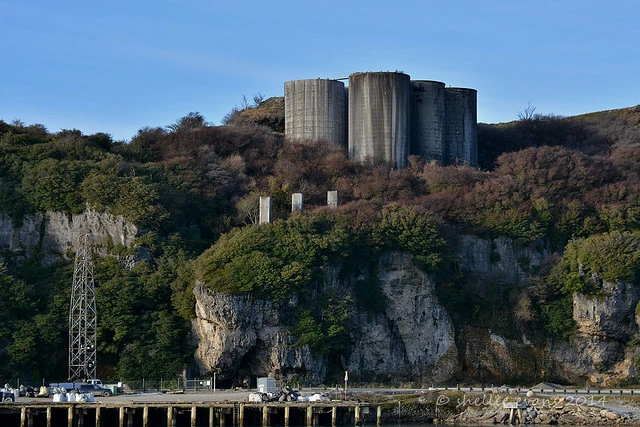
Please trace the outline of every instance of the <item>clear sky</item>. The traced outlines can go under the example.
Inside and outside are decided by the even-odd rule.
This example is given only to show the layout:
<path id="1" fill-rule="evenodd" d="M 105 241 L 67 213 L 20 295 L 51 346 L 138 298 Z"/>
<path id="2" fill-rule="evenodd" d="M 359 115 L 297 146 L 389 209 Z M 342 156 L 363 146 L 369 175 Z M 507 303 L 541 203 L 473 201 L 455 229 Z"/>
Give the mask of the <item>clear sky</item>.
<path id="1" fill-rule="evenodd" d="M 8 122 L 18 119 L 28 124 L 41 123 L 52 133 L 64 129 L 79 129 L 84 133 L 107 132 L 117 140 L 130 140 L 141 127 L 167 126 L 190 112 L 199 112 L 216 125 L 235 106 L 241 106 L 244 95 L 250 102 L 255 95 L 282 96 L 286 80 L 347 77 L 351 73 L 369 71 L 403 71 L 416 80 L 439 80 L 448 85 L 478 89 L 478 120 L 487 124 L 515 120 L 530 104 L 540 114 L 570 115 L 640 105 L 640 0 L 388 0 L 294 1 L 174 0 L 81 1 L 71 0 L 0 0 L 0 118 Z"/>

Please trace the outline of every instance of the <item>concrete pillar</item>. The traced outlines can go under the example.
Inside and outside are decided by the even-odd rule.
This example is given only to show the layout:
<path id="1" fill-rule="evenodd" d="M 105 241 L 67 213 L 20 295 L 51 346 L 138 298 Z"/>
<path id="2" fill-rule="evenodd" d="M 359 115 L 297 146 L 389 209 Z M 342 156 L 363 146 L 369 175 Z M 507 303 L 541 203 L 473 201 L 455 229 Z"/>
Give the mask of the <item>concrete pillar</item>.
<path id="1" fill-rule="evenodd" d="M 272 222 L 272 197 L 260 197 L 259 216 L 259 224 L 264 224 Z"/>
<path id="2" fill-rule="evenodd" d="M 262 427 L 268 427 L 269 425 L 269 407 L 265 405 L 265 406 L 262 407 Z"/>
<path id="3" fill-rule="evenodd" d="M 313 425 L 313 409 L 311 405 L 309 405 L 308 407 L 307 405 L 306 422 L 306 426 L 308 427 L 312 427 Z"/>
<path id="4" fill-rule="evenodd" d="M 303 194 L 301 193 L 293 193 L 292 196 L 292 212 L 302 212 L 303 210 Z"/>
<path id="5" fill-rule="evenodd" d="M 332 208 L 336 208 L 338 205 L 338 192 L 334 190 L 332 191 L 328 191 L 327 194 L 327 205 Z"/>
<path id="6" fill-rule="evenodd" d="M 196 427 L 196 406 L 194 405 L 192 405 L 191 410 L 191 427 Z"/>
<path id="7" fill-rule="evenodd" d="M 288 405 L 287 404 L 284 408 L 284 427 L 289 427 L 290 425 L 290 406 Z"/>
<path id="8" fill-rule="evenodd" d="M 124 427 L 125 410 L 124 406 L 121 406 L 119 409 L 119 427 Z"/>
<path id="9" fill-rule="evenodd" d="M 175 423 L 173 411 L 173 407 L 171 406 L 170 405 L 167 409 L 167 427 L 175 427 Z"/>
<path id="10" fill-rule="evenodd" d="M 336 427 L 337 423 L 337 407 L 333 406 L 335 407 L 332 407 L 331 418 L 331 425 L 332 427 Z"/>
<path id="11" fill-rule="evenodd" d="M 101 408 L 100 406 L 96 406 L 96 413 L 95 417 L 96 427 L 100 427 L 101 425 Z M 48 422 L 48 427 L 50 427 L 49 423 Z M 48 420 L 49 418 L 49 413 L 48 415 Z"/>
<path id="12" fill-rule="evenodd" d="M 25 426 L 26 418 L 26 407 L 23 406 L 21 409 L 21 417 L 20 426 L 23 427 Z"/>
<path id="13" fill-rule="evenodd" d="M 209 408 L 209 427 L 214 427 L 214 422 L 215 418 L 214 413 L 214 408 L 215 407 L 211 406 Z"/>
<path id="14" fill-rule="evenodd" d="M 51 427 L 51 407 L 49 406 L 47 406 L 46 411 L 46 425 L 47 427 Z M 97 416 L 96 419 L 96 427 L 100 427 Z M 97 407 L 96 409 L 96 413 L 97 415 L 99 411 L 99 407 Z"/>
<path id="15" fill-rule="evenodd" d="M 376 424 L 378 427 L 381 426 L 382 407 L 380 406 L 377 407 Z M 436 404 L 436 408 L 437 410 L 437 406 Z"/>
<path id="16" fill-rule="evenodd" d="M 240 427 L 244 427 L 244 411 L 245 409 L 244 404 L 239 404 L 238 411 L 238 418 L 239 418 L 238 422 L 238 426 Z"/>
<path id="17" fill-rule="evenodd" d="M 74 425 L 74 413 L 73 406 L 69 406 L 68 409 L 68 427 L 73 427 Z"/>
<path id="18" fill-rule="evenodd" d="M 355 408 L 355 426 L 359 426 L 360 424 L 361 410 L 360 406 L 356 405 Z"/>
<path id="19" fill-rule="evenodd" d="M 149 427 L 148 422 L 149 412 L 149 408 L 146 404 L 143 408 L 143 426 L 141 427 Z M 100 426 L 95 426 L 98 427 Z"/>

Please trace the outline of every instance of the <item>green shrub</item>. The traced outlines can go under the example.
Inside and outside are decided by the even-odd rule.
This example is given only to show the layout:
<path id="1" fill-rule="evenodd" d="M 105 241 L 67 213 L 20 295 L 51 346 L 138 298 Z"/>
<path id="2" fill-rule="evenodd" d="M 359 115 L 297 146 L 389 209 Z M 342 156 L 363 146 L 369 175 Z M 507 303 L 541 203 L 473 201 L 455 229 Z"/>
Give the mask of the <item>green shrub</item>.
<path id="1" fill-rule="evenodd" d="M 570 294 L 563 297 L 549 301 L 543 308 L 544 325 L 546 330 L 553 335 L 569 341 L 572 339 L 576 331 L 576 325 L 573 319 L 573 300 Z"/>
<path id="2" fill-rule="evenodd" d="M 353 299 L 342 290 L 332 288 L 322 293 L 314 310 L 300 307 L 296 310 L 293 332 L 299 338 L 295 345 L 299 346 L 307 344 L 312 348 L 325 354 L 343 349 L 349 342 L 349 334 L 348 321 L 352 311 Z"/>
<path id="3" fill-rule="evenodd" d="M 289 294 L 301 293 L 311 281 L 318 268 L 331 259 L 343 255 L 349 236 L 345 231 L 321 218 L 295 216 L 288 220 L 257 226 L 253 225 L 234 230 L 230 233 L 221 237 L 217 243 L 208 250 L 198 259 L 197 275 L 198 279 L 205 282 L 214 289 L 234 294 L 247 293 L 262 297 L 280 299 Z"/>
<path id="4" fill-rule="evenodd" d="M 600 292 L 601 288 L 596 279 L 612 282 L 619 280 L 630 283 L 637 283 L 640 278 L 640 239 L 628 233 L 613 232 L 590 236 L 590 237 L 576 240 L 568 244 L 561 260 L 552 270 L 548 280 L 556 289 L 564 293 L 579 292 L 585 294 L 596 294 Z"/>
<path id="5" fill-rule="evenodd" d="M 574 243 L 577 247 L 577 261 L 582 266 L 585 275 L 596 274 L 602 280 L 613 282 L 618 280 L 631 283 L 637 283 L 640 276 L 640 238 L 636 237 L 629 233 L 614 232 L 591 236 Z"/>
<path id="6" fill-rule="evenodd" d="M 429 272 L 435 271 L 442 260 L 441 251 L 444 245 L 444 241 L 439 235 L 436 224 L 430 217 L 415 210 L 398 205 L 391 205 L 383 208 L 379 223 L 372 231 L 374 239 L 384 248 L 393 249 L 400 249 L 415 254 L 415 258 L 419 266 Z"/>

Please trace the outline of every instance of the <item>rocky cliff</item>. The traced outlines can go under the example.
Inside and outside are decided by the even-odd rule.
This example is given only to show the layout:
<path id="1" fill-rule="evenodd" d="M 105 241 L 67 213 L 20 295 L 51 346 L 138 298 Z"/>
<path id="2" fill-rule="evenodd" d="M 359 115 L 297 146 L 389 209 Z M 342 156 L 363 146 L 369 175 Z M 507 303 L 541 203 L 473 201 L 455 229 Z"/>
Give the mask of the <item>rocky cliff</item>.
<path id="1" fill-rule="evenodd" d="M 620 283 L 603 283 L 603 293 L 597 296 L 574 294 L 574 319 L 578 331 L 572 344 L 554 339 L 531 343 L 523 333 L 518 339 L 504 337 L 486 325 L 453 324 L 451 315 L 437 298 L 433 278 L 414 266 L 411 256 L 400 253 L 389 253 L 378 261 L 377 278 L 382 292 L 389 302 L 383 312 L 374 314 L 357 309 L 349 318 L 349 342 L 340 355 L 339 365 L 305 346 L 297 347 L 290 328 L 291 314 L 298 304 L 297 298 L 276 306 L 271 302 L 243 296 L 229 296 L 210 291 L 201 283 L 196 288 L 196 317 L 193 324 L 197 363 L 202 372 L 225 371 L 227 378 L 269 375 L 284 376 L 295 373 L 322 382 L 330 371 L 345 369 L 355 381 L 371 382 L 429 384 L 434 383 L 504 381 L 553 379 L 560 382 L 573 383 L 586 380 L 599 384 L 634 375 L 639 355 L 627 343 L 639 334 L 634 311 L 640 297 L 635 285 Z M 460 236 L 455 247 L 458 268 L 465 271 L 477 287 L 489 281 L 504 283 L 511 287 L 526 288 L 533 273 L 551 252 L 540 245 L 519 245 L 508 239 L 485 239 L 474 236 Z M 348 287 L 327 270 L 326 286 Z"/>
<path id="2" fill-rule="evenodd" d="M 202 283 L 198 283 L 194 289 L 196 300 L 196 319 L 193 323 L 194 335 L 198 345 L 196 352 L 196 362 L 203 372 L 218 372 L 221 378 L 249 378 L 275 372 L 294 370 L 308 372 L 317 380 L 324 378 L 326 363 L 323 357 L 313 355 L 308 346 L 297 347 L 293 345 L 296 340 L 289 332 L 286 324 L 282 320 L 282 313 L 289 312 L 296 304 L 296 298 L 276 306 L 271 301 L 256 299 L 250 296 L 232 296 L 209 291 Z"/>
<path id="3" fill-rule="evenodd" d="M 452 316 L 436 297 L 434 278 L 415 267 L 411 256 L 400 253 L 388 253 L 379 260 L 376 274 L 382 297 L 388 300 L 384 310 L 378 314 L 354 308 L 348 320 L 348 342 L 335 361 L 305 345 L 297 346 L 298 337 L 292 334 L 293 312 L 301 304 L 297 297 L 277 303 L 245 296 L 232 296 L 213 292 L 200 282 L 195 288 L 196 304 L 193 334 L 196 347 L 195 360 L 202 373 L 217 371 L 223 378 L 246 379 L 269 374 L 283 377 L 302 376 L 319 383 L 327 381 L 328 373 L 348 370 L 353 381 L 400 383 L 407 382 L 422 383 L 506 381 L 516 372 L 527 371 L 528 378 L 551 379 L 567 383 L 586 381 L 595 385 L 608 385 L 613 381 L 635 379 L 640 362 L 640 352 L 633 343 L 640 339 L 639 321 L 636 310 L 640 297 L 640 290 L 632 283 L 598 281 L 601 291 L 596 295 L 573 294 L 573 317 L 578 331 L 570 344 L 556 339 L 531 343 L 524 334 L 515 339 L 513 333 L 505 336 L 486 325 L 453 324 Z M 73 256 L 81 236 L 89 232 L 95 251 L 104 256 L 112 245 L 133 246 L 138 231 L 135 226 L 114 215 L 88 210 L 82 214 L 69 216 L 50 212 L 40 216 L 29 215 L 16 227 L 6 215 L 0 213 L 0 246 L 27 257 L 37 255 L 44 266 Z M 507 238 L 488 239 L 462 234 L 454 245 L 456 268 L 466 272 L 477 288 L 491 281 L 523 289 L 550 252 L 542 245 L 519 245 Z M 338 278 L 336 268 L 326 268 L 324 288 L 338 288 L 351 293 L 348 283 Z"/>
<path id="4" fill-rule="evenodd" d="M 467 271 L 480 280 L 497 280 L 514 284 L 527 280 L 532 270 L 539 266 L 551 252 L 541 243 L 525 245 L 517 244 L 511 239 L 503 237 L 489 239 L 471 235 L 460 235 L 456 247 L 457 258 L 460 269 Z"/>
<path id="5" fill-rule="evenodd" d="M 106 254 L 106 249 L 111 245 L 132 246 L 138 231 L 133 224 L 127 222 L 120 216 L 114 216 L 105 212 L 99 212 L 89 209 L 82 213 L 69 216 L 60 212 L 47 212 L 42 215 L 28 215 L 24 217 L 21 225 L 17 226 L 13 224 L 8 216 L 0 211 L 0 246 L 5 247 L 16 253 L 31 257 L 38 251 L 40 262 L 45 265 L 53 263 L 63 257 L 73 257 L 79 243 L 79 238 L 88 233 L 94 248 L 101 255 Z"/>
<path id="6" fill-rule="evenodd" d="M 585 295 L 577 293 L 573 294 L 573 316 L 578 328 L 576 337 L 569 351 L 565 348 L 560 355 L 566 363 L 565 368 L 583 376 L 593 385 L 605 385 L 616 379 L 623 379 L 636 376 L 635 368 L 638 364 L 640 354 L 635 345 L 629 346 L 629 342 L 640 333 L 636 317 L 636 307 L 640 299 L 640 293 L 637 287 L 631 284 L 622 282 L 612 283 L 598 280 L 601 290 L 597 295 Z"/>
<path id="7" fill-rule="evenodd" d="M 388 303 L 384 313 L 375 314 L 357 311 L 349 318 L 350 344 L 340 355 L 340 369 L 348 370 L 352 378 L 367 382 L 384 380 L 396 382 L 418 380 L 431 381 L 444 380 L 458 369 L 453 327 L 449 314 L 438 302 L 434 292 L 434 285 L 429 276 L 414 266 L 410 256 L 392 252 L 381 259 L 378 278 Z M 210 291 L 200 283 L 194 290 L 196 297 L 196 318 L 192 324 L 197 343 L 196 359 L 201 370 L 208 372 L 219 369 L 226 378 L 250 377 L 260 375 L 300 374 L 319 382 L 325 380 L 330 361 L 321 355 L 314 354 L 307 345 L 299 347 L 294 345 L 296 338 L 291 335 L 287 314 L 292 312 L 299 302 L 294 298 L 276 307 L 271 302 L 244 296 L 230 296 Z M 331 286 L 347 286 L 329 280 Z"/>

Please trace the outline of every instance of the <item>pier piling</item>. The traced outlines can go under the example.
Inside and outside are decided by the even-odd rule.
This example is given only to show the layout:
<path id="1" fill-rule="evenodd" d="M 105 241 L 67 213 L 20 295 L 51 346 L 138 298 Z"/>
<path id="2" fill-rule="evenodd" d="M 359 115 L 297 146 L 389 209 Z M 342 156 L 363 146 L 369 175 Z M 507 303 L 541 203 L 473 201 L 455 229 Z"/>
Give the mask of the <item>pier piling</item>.
<path id="1" fill-rule="evenodd" d="M 362 425 L 371 405 L 348 402 L 311 402 L 307 403 L 277 402 L 262 403 L 240 402 L 139 403 L 79 402 L 51 402 L 42 403 L 34 401 L 25 404 L 16 403 L 0 405 L 0 426 L 5 427 L 172 427 L 246 427 L 246 425 L 266 427 L 282 426 L 287 427 L 294 425 L 309 427 L 354 427 Z M 377 408 L 376 425 L 380 426 L 381 408 L 377 405 L 372 405 Z"/>
<path id="2" fill-rule="evenodd" d="M 176 427 L 175 425 L 175 421 L 174 417 L 173 408 L 174 407 L 170 406 L 167 409 L 167 427 Z"/>

